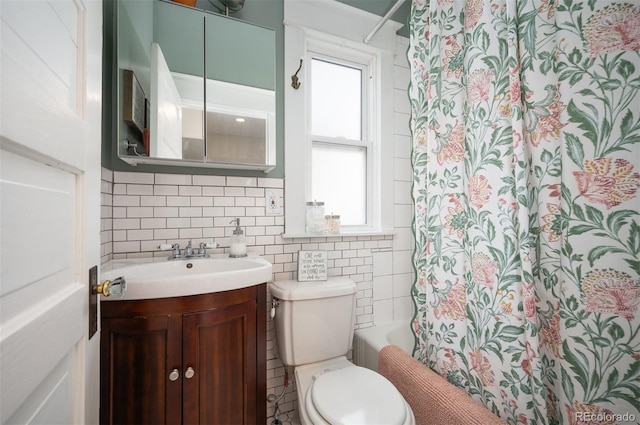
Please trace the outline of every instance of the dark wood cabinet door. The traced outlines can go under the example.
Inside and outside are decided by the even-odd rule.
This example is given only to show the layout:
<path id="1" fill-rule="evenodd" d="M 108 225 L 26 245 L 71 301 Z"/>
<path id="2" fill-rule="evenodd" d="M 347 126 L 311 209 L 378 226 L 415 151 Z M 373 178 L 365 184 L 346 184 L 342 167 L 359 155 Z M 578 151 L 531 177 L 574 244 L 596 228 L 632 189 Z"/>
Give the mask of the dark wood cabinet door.
<path id="1" fill-rule="evenodd" d="M 179 424 L 181 420 L 182 374 L 181 365 L 182 361 L 181 316 L 157 316 L 155 317 L 115 318 L 102 320 L 101 353 L 101 424 Z M 174 382 L 168 377 L 173 369 L 177 369 L 179 376 Z"/>
<path id="2" fill-rule="evenodd" d="M 257 338 L 257 304 L 254 299 L 240 304 L 208 311 L 183 315 L 183 367 L 185 371 L 192 370 L 194 376 L 185 375 L 183 386 L 183 424 L 257 424 L 256 410 L 257 354 L 256 342 Z"/>
<path id="3" fill-rule="evenodd" d="M 165 299 L 106 302 L 102 304 L 100 424 L 225 424 L 266 424 L 266 284 L 231 291 Z M 175 380 L 169 378 L 174 368 L 178 374 Z"/>

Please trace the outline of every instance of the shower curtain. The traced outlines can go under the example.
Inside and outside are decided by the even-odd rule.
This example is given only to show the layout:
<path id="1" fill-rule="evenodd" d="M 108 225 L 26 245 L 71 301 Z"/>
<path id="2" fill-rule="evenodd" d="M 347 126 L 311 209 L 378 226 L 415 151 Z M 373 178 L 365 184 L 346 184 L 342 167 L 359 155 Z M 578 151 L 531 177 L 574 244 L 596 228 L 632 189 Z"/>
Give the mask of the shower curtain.
<path id="1" fill-rule="evenodd" d="M 636 1 L 566 0 L 413 0 L 410 18 L 410 83 L 415 249 L 413 261 L 417 278 L 411 292 L 416 309 L 412 324 L 416 339 L 414 355 L 511 424 L 640 424 L 640 4 Z"/>

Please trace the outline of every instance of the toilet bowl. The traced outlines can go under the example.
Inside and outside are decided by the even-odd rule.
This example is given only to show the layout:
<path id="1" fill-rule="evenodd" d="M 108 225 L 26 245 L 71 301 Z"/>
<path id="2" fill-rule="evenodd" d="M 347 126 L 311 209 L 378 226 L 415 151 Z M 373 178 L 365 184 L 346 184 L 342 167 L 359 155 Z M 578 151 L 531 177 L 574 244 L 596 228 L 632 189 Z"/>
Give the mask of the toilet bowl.
<path id="1" fill-rule="evenodd" d="M 298 409 L 301 422 L 305 425 L 365 424 L 406 425 L 415 424 L 415 418 L 409 406 L 395 387 L 386 378 L 371 370 L 354 365 L 346 356 L 352 346 L 355 317 L 355 283 L 346 278 L 331 278 L 324 282 L 277 281 L 271 284 L 270 291 L 277 307 L 274 315 L 276 341 L 279 355 L 285 365 L 294 367 L 298 397 Z"/>
<path id="2" fill-rule="evenodd" d="M 344 357 L 294 368 L 299 401 L 300 420 L 304 424 L 322 425 L 339 424 L 366 424 L 411 425 L 415 424 L 415 419 L 409 406 L 394 386 L 383 376 L 368 369 L 357 366 Z"/>

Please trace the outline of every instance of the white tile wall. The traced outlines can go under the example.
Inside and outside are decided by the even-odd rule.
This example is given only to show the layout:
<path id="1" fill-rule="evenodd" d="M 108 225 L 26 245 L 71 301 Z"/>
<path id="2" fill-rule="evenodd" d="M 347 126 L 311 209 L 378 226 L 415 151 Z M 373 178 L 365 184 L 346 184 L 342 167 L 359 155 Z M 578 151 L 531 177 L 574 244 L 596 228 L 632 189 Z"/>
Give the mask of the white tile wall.
<path id="1" fill-rule="evenodd" d="M 414 243 L 411 229 L 412 217 L 409 122 L 409 109 L 406 95 L 409 73 L 405 55 L 408 41 L 398 36 L 395 66 L 394 120 L 396 128 L 394 138 L 394 182 L 395 188 L 394 211 L 395 236 L 331 237 L 283 239 L 284 215 L 265 215 L 265 188 L 274 189 L 283 198 L 283 179 L 247 177 L 102 171 L 102 204 L 101 253 L 103 263 L 112 259 L 165 256 L 169 253 L 156 250 L 159 244 L 180 243 L 183 247 L 190 238 L 193 243 L 216 241 L 223 247 L 228 246 L 233 227 L 230 221 L 239 216 L 246 235 L 248 250 L 263 256 L 272 263 L 274 280 L 296 279 L 298 250 L 328 250 L 329 276 L 348 276 L 357 283 L 356 326 L 360 328 L 398 320 L 409 319 L 414 312 L 410 292 L 414 274 L 411 264 Z M 267 393 L 281 394 L 285 369 L 277 356 L 271 320 L 267 316 Z M 291 417 L 297 402 L 293 372 L 289 371 L 290 385 L 279 404 L 280 412 Z M 222 253 L 226 248 L 218 248 L 209 252 Z M 268 415 L 273 416 L 273 408 L 268 404 Z"/>

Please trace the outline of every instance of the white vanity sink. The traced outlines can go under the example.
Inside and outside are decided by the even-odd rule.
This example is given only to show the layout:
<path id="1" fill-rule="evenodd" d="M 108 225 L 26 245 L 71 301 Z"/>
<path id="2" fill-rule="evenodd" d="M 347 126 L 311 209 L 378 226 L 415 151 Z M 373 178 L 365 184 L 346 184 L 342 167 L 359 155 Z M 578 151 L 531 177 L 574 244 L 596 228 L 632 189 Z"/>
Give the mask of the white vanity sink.
<path id="1" fill-rule="evenodd" d="M 106 301 L 150 299 L 185 296 L 224 291 L 242 288 L 267 282 L 272 279 L 272 264 L 259 256 L 250 256 L 242 258 L 232 258 L 222 255 L 213 255 L 209 258 L 197 258 L 170 260 L 164 259 L 128 260 L 113 260 L 102 269 L 101 280 L 112 280 L 122 276 L 126 281 L 126 291 L 123 297 L 119 298 L 111 297 L 102 297 Z"/>

